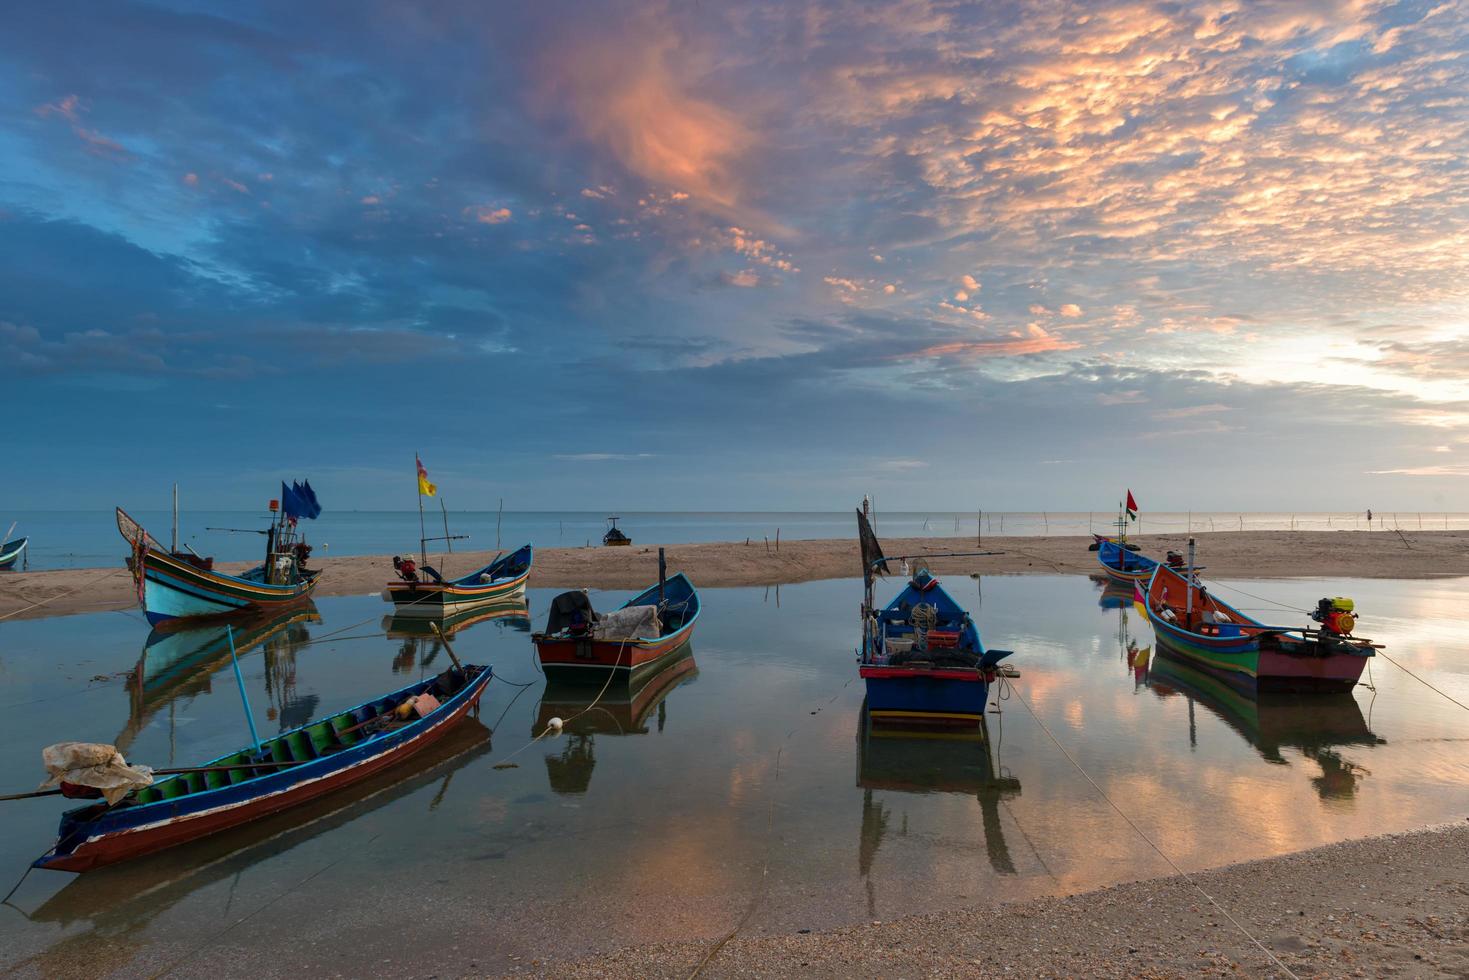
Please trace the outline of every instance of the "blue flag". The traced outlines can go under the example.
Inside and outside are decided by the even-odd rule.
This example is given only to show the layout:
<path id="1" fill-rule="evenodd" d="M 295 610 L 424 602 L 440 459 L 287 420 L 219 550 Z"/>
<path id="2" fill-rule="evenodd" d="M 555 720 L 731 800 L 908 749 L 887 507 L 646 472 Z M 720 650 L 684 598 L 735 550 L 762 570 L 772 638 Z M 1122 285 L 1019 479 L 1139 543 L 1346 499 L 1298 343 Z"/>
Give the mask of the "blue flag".
<path id="1" fill-rule="evenodd" d="M 320 515 L 321 509 L 314 492 L 309 486 L 309 480 L 305 486 L 293 480 L 291 489 L 295 497 L 299 502 L 302 508 L 302 512 L 300 516 L 309 519 L 315 519 Z"/>
<path id="2" fill-rule="evenodd" d="M 314 490 L 310 485 L 309 480 L 306 480 L 301 490 L 302 494 L 307 501 L 311 505 L 313 519 L 320 516 L 322 509 Z"/>
<path id="3" fill-rule="evenodd" d="M 282 510 L 286 517 L 293 519 L 309 518 L 313 516 L 308 502 L 307 502 L 282 480 L 281 491 L 281 504 Z"/>

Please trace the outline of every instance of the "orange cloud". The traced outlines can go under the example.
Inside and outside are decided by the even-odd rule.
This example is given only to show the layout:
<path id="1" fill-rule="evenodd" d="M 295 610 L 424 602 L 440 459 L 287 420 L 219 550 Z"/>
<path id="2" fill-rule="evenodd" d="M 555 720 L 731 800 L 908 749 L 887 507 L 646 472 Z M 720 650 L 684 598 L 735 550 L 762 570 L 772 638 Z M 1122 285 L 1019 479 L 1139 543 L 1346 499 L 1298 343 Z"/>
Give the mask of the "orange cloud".
<path id="1" fill-rule="evenodd" d="M 626 170 L 653 184 L 675 188 L 705 204 L 728 210 L 739 202 L 744 192 L 734 164 L 750 147 L 754 138 L 735 114 L 691 92 L 697 82 L 691 71 L 681 71 L 672 56 L 679 46 L 677 38 L 645 22 L 623 32 L 613 31 L 557 43 L 545 56 L 542 67 L 546 101 L 571 116 L 584 137 L 607 148 Z"/>

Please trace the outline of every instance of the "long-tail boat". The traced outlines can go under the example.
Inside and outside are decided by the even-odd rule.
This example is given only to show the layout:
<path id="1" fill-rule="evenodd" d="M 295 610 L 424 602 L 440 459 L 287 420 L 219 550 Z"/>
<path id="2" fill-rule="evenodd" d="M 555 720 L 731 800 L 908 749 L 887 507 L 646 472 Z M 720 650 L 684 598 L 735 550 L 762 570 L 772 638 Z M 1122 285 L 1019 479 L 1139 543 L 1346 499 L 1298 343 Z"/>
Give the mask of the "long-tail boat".
<path id="1" fill-rule="evenodd" d="M 398 802 L 438 782 L 435 792 L 423 805 L 432 811 L 450 788 L 454 775 L 470 762 L 485 755 L 491 748 L 491 732 L 474 717 L 466 717 L 436 742 L 413 756 L 412 765 L 392 766 L 371 777 L 299 807 L 130 862 L 77 877 L 27 916 L 30 921 L 51 923 L 64 927 L 88 921 L 94 929 L 71 934 L 94 944 L 100 936 L 136 935 L 160 914 L 213 884 L 231 879 L 247 868 L 346 826 L 377 809 Z"/>
<path id="2" fill-rule="evenodd" d="M 127 560 L 135 581 L 139 602 L 149 623 L 155 626 L 172 621 L 274 610 L 304 601 L 316 586 L 319 572 L 304 567 L 311 550 L 295 529 L 296 517 L 315 517 L 309 512 L 293 515 L 289 497 L 286 508 L 271 500 L 272 520 L 267 530 L 250 532 L 266 536 L 265 562 L 238 576 L 214 570 L 213 560 L 166 548 L 120 508 L 116 508 L 117 529 L 133 549 Z"/>
<path id="3" fill-rule="evenodd" d="M 663 554 L 660 548 L 660 581 L 606 616 L 597 616 L 582 593 L 567 593 L 552 602 L 545 631 L 532 635 L 546 678 L 566 683 L 607 683 L 609 671 L 618 682 L 634 683 L 672 659 L 691 639 L 700 609 L 699 595 L 690 580 L 681 573 L 665 579 Z M 585 606 L 578 613 L 567 614 L 568 606 L 579 601 Z M 636 623 L 629 636 L 628 623 Z"/>
<path id="4" fill-rule="evenodd" d="M 983 722 L 989 684 L 997 678 L 999 662 L 1012 653 L 1007 650 L 985 650 L 976 623 L 921 564 L 902 590 L 882 610 L 874 604 L 874 576 L 894 559 L 885 558 L 865 514 L 857 511 L 864 573 L 863 627 L 858 670 L 866 685 L 868 711 L 874 723 L 952 727 L 977 727 Z"/>
<path id="5" fill-rule="evenodd" d="M 0 570 L 8 570 L 12 569 L 25 552 L 28 542 L 28 536 L 7 540 L 0 544 Z"/>
<path id="6" fill-rule="evenodd" d="M 424 580 L 426 566 L 416 567 L 409 572 L 412 578 L 405 578 L 400 569 L 400 580 L 388 583 L 382 597 L 393 604 L 395 617 L 416 617 L 439 618 L 451 613 L 484 604 L 505 602 L 523 595 L 533 561 L 533 546 L 527 543 L 515 551 L 501 556 L 477 571 L 453 580 Z"/>
<path id="7" fill-rule="evenodd" d="M 81 872 L 147 854 L 244 824 L 314 799 L 375 774 L 438 741 L 477 704 L 492 675 L 491 667 L 464 665 L 321 720 L 288 731 L 188 772 L 167 776 L 130 794 L 113 807 L 98 801 L 63 814 L 56 844 L 32 865 L 39 868 Z M 399 718 L 404 704 L 419 700 L 427 694 L 439 703 L 418 717 Z"/>
<path id="8" fill-rule="evenodd" d="M 1136 602 L 1142 606 L 1159 644 L 1178 656 L 1251 690 L 1316 691 L 1348 691 L 1355 685 L 1378 644 L 1352 635 L 1356 622 L 1349 599 L 1323 599 L 1311 616 L 1320 624 L 1318 628 L 1270 626 L 1251 617 L 1208 592 L 1194 573 L 1192 539 L 1188 568 L 1181 571 L 1161 563 L 1154 571 L 1145 596 L 1139 587 Z"/>

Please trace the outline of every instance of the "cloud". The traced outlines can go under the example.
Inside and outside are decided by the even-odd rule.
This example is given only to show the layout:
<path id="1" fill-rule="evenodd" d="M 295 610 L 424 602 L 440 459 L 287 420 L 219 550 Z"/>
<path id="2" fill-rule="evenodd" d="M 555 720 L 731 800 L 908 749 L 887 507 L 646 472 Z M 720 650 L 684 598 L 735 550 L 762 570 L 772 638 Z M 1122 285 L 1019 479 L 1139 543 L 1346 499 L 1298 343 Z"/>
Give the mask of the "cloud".
<path id="1" fill-rule="evenodd" d="M 566 454 L 556 454 L 551 458 L 561 461 L 598 462 L 611 461 L 628 461 L 654 458 L 657 454 L 647 453 L 619 453 L 590 452 L 586 453 Z"/>
<path id="2" fill-rule="evenodd" d="M 512 217 L 512 211 L 507 207 L 496 207 L 492 205 L 467 206 L 463 213 L 474 221 L 483 224 L 493 225 L 508 222 Z"/>

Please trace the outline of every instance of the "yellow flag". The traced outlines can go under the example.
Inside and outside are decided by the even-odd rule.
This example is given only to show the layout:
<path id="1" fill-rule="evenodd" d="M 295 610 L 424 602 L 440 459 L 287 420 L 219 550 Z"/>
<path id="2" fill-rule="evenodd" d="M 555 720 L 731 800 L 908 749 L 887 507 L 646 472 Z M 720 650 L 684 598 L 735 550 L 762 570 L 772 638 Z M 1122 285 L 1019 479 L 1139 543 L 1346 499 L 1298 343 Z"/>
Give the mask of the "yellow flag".
<path id="1" fill-rule="evenodd" d="M 421 495 L 430 496 L 435 496 L 436 492 L 436 485 L 429 481 L 426 471 L 420 459 L 416 454 L 415 459 L 417 472 L 419 491 Z"/>

